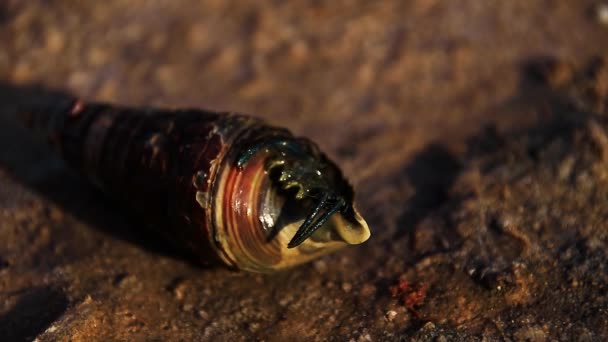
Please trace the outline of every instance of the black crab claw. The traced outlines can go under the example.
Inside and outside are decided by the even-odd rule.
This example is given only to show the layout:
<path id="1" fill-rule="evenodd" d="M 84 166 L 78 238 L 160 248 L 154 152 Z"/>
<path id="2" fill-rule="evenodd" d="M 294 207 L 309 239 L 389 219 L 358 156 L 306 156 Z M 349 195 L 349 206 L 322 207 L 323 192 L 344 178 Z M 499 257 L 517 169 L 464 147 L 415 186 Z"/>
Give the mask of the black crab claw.
<path id="1" fill-rule="evenodd" d="M 250 159 L 259 151 L 265 149 L 274 149 L 278 151 L 287 151 L 298 154 L 303 154 L 304 152 L 302 148 L 303 147 L 299 145 L 299 141 L 295 139 L 292 139 L 280 136 L 272 137 L 272 138 L 255 143 L 244 152 L 240 156 L 237 161 L 237 167 L 240 169 L 244 168 Z"/>
<path id="2" fill-rule="evenodd" d="M 345 200 L 341 197 L 331 196 L 326 193 L 313 210 L 307 217 L 296 233 L 288 244 L 288 248 L 292 248 L 296 247 L 302 243 L 307 239 L 326 223 L 332 215 L 344 209 L 346 206 Z M 325 211 L 320 215 L 321 209 L 325 209 Z M 316 222 L 314 218 L 318 218 Z"/>
<path id="3" fill-rule="evenodd" d="M 303 138 L 297 138 L 281 136 L 274 136 L 255 143 L 239 156 L 236 164 L 239 169 L 243 169 L 248 162 L 255 154 L 261 150 L 273 151 L 280 156 L 278 160 L 274 158 L 271 163 L 267 163 L 267 171 L 269 172 L 273 167 L 285 164 L 285 160 L 279 161 L 288 155 L 292 158 L 295 156 L 306 156 L 305 163 L 319 163 L 318 157 L 320 153 L 315 145 L 311 145 L 309 141 Z M 330 192 L 324 194 L 304 221 L 288 244 L 287 248 L 294 248 L 301 244 L 325 224 L 334 214 L 347 208 L 347 203 L 343 197 L 334 193 Z M 279 233 L 278 227 L 274 227 L 267 238 L 269 242 Z M 327 189 L 327 184 L 323 183 L 319 188 L 319 184 L 309 185 L 308 190 L 313 189 Z M 322 176 L 317 165 L 312 168 L 317 170 L 317 175 Z M 289 180 L 287 178 L 278 180 L 282 182 Z M 299 176 L 308 176 L 304 173 L 300 173 Z M 296 195 L 297 200 L 301 198 Z"/>

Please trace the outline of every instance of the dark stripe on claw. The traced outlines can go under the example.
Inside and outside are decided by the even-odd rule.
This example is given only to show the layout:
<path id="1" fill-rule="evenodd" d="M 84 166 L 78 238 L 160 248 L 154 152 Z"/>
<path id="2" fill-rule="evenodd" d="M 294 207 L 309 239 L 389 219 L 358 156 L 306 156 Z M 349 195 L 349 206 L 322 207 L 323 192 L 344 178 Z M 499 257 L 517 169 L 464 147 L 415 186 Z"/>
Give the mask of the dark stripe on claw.
<path id="1" fill-rule="evenodd" d="M 289 152 L 298 155 L 305 155 L 304 145 L 301 146 L 303 139 L 297 139 L 281 136 L 277 136 L 254 144 L 254 145 L 241 154 L 237 161 L 237 167 L 242 169 L 255 154 L 259 151 L 266 148 L 273 149 L 279 152 Z"/>
<path id="2" fill-rule="evenodd" d="M 316 231 L 324 225 L 329 219 L 332 215 L 341 210 L 345 207 L 345 202 L 343 198 L 339 198 L 336 204 L 331 207 L 325 212 L 322 215 L 312 226 L 307 226 L 306 227 L 304 223 L 298 230 L 288 245 L 288 248 L 293 248 L 298 246 L 308 238 Z M 319 206 L 316 207 L 313 213 L 307 220 L 312 217 L 317 216 Z"/>
<path id="3" fill-rule="evenodd" d="M 324 208 L 327 201 L 329 197 L 330 196 L 326 194 L 325 193 L 319 202 L 313 210 L 306 218 L 298 230 L 298 231 L 295 236 L 299 233 L 305 230 L 312 225 L 314 220 L 318 215 L 321 209 Z"/>

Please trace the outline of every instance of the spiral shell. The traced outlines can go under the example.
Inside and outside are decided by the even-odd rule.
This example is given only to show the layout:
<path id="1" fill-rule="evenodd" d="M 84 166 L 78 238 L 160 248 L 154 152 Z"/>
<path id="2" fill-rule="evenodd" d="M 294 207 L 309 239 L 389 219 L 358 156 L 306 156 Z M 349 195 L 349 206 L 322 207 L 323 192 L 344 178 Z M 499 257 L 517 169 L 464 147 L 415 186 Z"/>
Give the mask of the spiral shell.
<path id="1" fill-rule="evenodd" d="M 369 228 L 354 206 L 353 192 L 338 168 L 319 151 L 315 144 L 306 139 L 296 138 L 287 130 L 269 126 L 260 120 L 244 115 L 196 110 L 175 110 L 135 109 L 85 102 L 75 99 L 64 99 L 49 106 L 28 108 L 22 112 L 26 124 L 46 137 L 68 163 L 82 171 L 111 197 L 120 202 L 149 227 L 159 232 L 179 247 L 187 250 L 205 264 L 219 261 L 233 268 L 257 272 L 271 272 L 299 264 L 347 245 L 362 243 L 370 237 Z"/>

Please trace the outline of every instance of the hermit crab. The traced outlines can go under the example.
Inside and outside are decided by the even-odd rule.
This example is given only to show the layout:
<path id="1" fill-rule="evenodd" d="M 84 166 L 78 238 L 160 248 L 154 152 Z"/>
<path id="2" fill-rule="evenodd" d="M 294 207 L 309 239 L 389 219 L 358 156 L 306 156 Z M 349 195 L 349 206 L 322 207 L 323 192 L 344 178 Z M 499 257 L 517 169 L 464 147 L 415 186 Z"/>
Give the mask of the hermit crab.
<path id="1" fill-rule="evenodd" d="M 171 110 L 127 108 L 98 103 L 89 103 L 70 97 L 49 105 L 32 105 L 21 110 L 20 114 L 26 125 L 45 137 L 69 164 L 83 172 L 109 196 L 120 202 L 146 225 L 196 256 L 204 263 L 219 261 L 233 268 L 256 272 L 272 272 L 309 261 L 314 258 L 350 244 L 360 244 L 370 237 L 370 229 L 355 207 L 353 190 L 340 171 L 310 140 L 293 136 L 288 130 L 270 126 L 253 117 L 232 113 L 219 113 L 201 110 Z"/>

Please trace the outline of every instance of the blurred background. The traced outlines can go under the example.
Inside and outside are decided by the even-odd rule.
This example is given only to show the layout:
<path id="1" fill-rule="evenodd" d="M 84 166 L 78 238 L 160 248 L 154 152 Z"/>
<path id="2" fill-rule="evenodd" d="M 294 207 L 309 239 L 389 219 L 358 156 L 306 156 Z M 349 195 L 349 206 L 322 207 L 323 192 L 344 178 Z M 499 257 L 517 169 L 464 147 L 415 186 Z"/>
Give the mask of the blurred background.
<path id="1" fill-rule="evenodd" d="M 189 1 L 185 0 L 33 1 L 8 0 L 0 3 L 0 88 L 1 108 L 8 108 L 14 92 L 26 99 L 41 89 L 66 91 L 86 99 L 137 106 L 192 107 L 252 114 L 315 140 L 340 165 L 354 185 L 373 235 L 369 243 L 275 276 L 246 275 L 222 269 L 206 270 L 156 250 L 160 242 L 148 242 L 139 235 L 123 237 L 130 223 L 85 180 L 73 174 L 53 154 L 12 121 L 10 110 L 0 112 L 0 332 L 14 340 L 205 340 L 394 340 L 413 337 L 423 340 L 485 338 L 544 339 L 580 336 L 594 340 L 607 335 L 605 278 L 589 288 L 580 287 L 566 297 L 562 284 L 572 285 L 568 258 L 556 267 L 566 273 L 551 274 L 549 264 L 570 247 L 594 241 L 594 248 L 569 251 L 576 265 L 597 259 L 581 273 L 588 276 L 605 269 L 606 225 L 580 224 L 582 212 L 601 223 L 603 207 L 589 215 L 591 196 L 557 208 L 560 213 L 572 209 L 571 224 L 531 233 L 535 214 L 551 201 L 533 196 L 553 182 L 541 170 L 558 170 L 569 155 L 587 148 L 562 130 L 538 133 L 539 127 L 552 127 L 554 113 L 572 112 L 579 119 L 605 112 L 608 43 L 608 2 L 599 1 L 301 1 Z M 511 155 L 510 140 L 533 144 L 540 152 L 528 162 L 508 156 L 491 163 L 504 166 L 499 176 L 478 171 L 490 155 Z M 544 142 L 556 139 L 564 150 L 543 160 Z M 570 133 L 589 124 L 569 119 L 556 125 Z M 591 307 L 569 322 L 568 312 L 592 297 Z M 564 184 L 557 197 L 565 198 L 581 184 Z M 586 131 L 601 148 L 601 128 Z M 584 163 L 571 162 L 567 172 L 585 172 Z M 549 310 L 556 298 L 567 298 L 559 307 L 560 313 Z M 510 186 L 521 186 L 520 195 L 504 195 Z M 551 239 L 566 232 L 574 232 L 558 243 Z M 516 184 L 523 176 L 531 183 Z M 591 181 L 604 179 L 591 173 Z"/>

